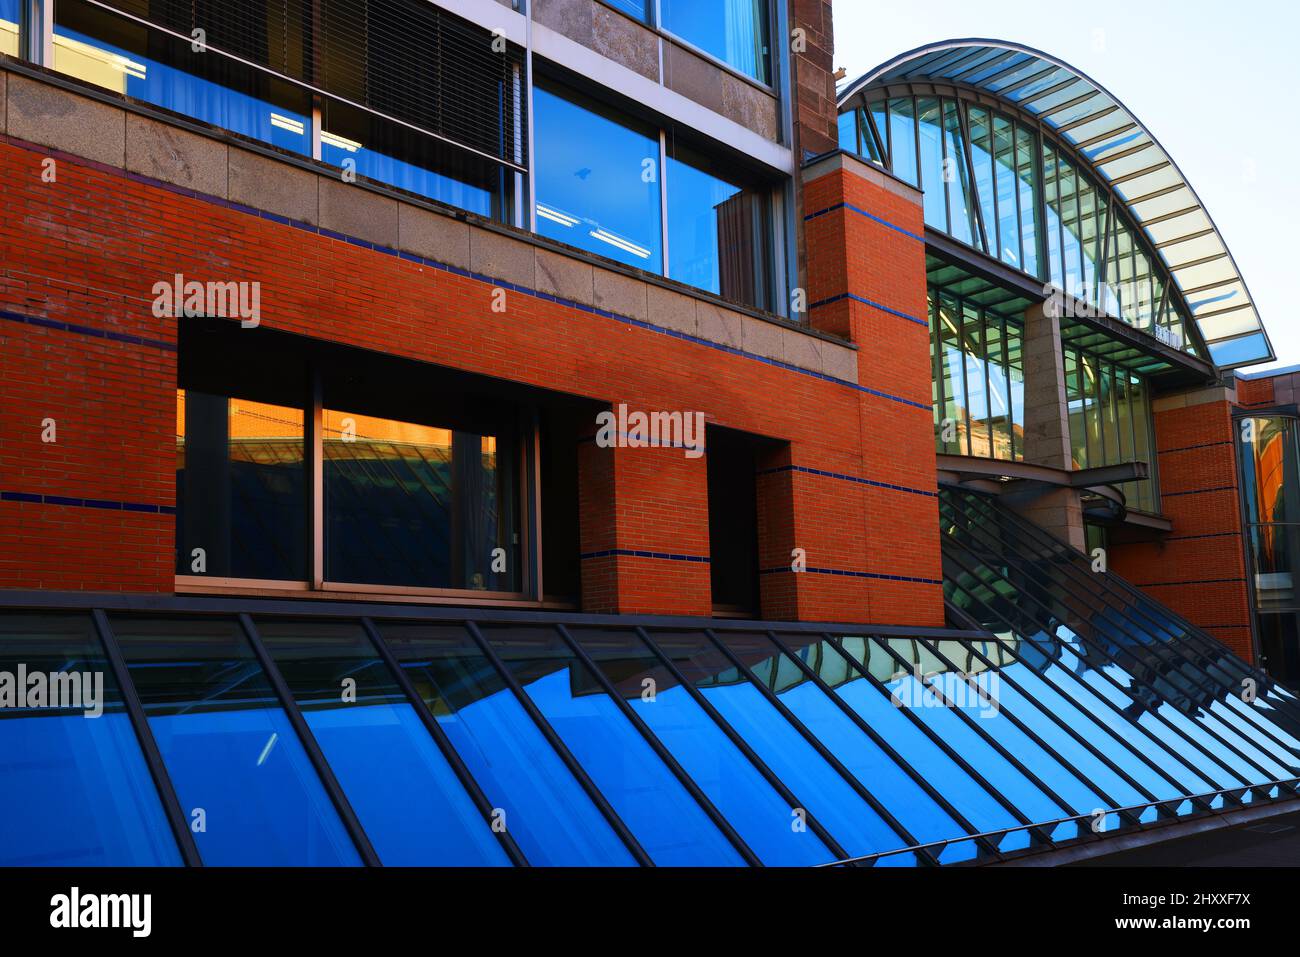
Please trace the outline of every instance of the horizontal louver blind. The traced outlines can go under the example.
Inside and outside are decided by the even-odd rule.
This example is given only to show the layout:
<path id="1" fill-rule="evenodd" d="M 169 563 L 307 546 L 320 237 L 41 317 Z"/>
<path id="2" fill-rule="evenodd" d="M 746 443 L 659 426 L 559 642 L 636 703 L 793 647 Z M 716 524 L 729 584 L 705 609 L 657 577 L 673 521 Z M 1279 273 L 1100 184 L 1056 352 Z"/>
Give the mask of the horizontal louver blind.
<path id="1" fill-rule="evenodd" d="M 189 38 L 199 28 L 212 51 L 232 55 L 319 90 L 498 159 L 522 166 L 525 154 L 520 136 L 524 121 L 521 49 L 494 38 L 490 30 L 460 19 L 423 0 L 91 0 L 96 3 Z"/>

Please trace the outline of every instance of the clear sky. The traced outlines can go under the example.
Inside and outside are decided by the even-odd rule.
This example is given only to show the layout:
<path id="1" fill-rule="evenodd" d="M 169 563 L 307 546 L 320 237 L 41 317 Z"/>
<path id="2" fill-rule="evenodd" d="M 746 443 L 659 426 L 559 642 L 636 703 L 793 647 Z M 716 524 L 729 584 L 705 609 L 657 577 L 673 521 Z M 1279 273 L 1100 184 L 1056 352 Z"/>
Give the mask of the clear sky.
<path id="1" fill-rule="evenodd" d="M 1024 0 L 834 0 L 835 61 L 852 80 L 895 55 L 939 39 L 987 37 L 1020 42 L 1049 53 L 1094 78 L 1128 107 L 1162 144 L 1195 189 L 1224 237 L 1268 331 L 1281 365 L 1300 364 L 1300 240 L 1300 3 L 1295 0 L 1180 0 L 1087 0 L 1077 3 Z"/>

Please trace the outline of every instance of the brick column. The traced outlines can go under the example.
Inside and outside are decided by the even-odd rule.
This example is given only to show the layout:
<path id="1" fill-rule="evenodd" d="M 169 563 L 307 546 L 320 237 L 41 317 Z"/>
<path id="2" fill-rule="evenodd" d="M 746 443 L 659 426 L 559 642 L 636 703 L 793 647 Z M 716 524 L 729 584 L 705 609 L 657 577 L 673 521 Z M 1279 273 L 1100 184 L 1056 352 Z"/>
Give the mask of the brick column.
<path id="1" fill-rule="evenodd" d="M 603 448 L 591 437 L 579 443 L 579 520 L 582 602 L 584 612 L 708 616 L 712 611 L 709 554 L 707 456 L 689 459 L 681 448 Z"/>
<path id="2" fill-rule="evenodd" d="M 1159 540 L 1112 546 L 1110 560 L 1112 569 L 1221 641 L 1237 654 L 1252 660 L 1251 620 L 1239 502 L 1239 487 L 1232 417 L 1236 396 L 1233 388 L 1218 386 L 1158 396 L 1153 403 L 1162 513 L 1173 520 L 1173 532 Z"/>
<path id="3" fill-rule="evenodd" d="M 799 472 L 801 448 L 792 449 L 794 525 L 818 528 L 821 539 L 833 543 L 830 556 L 809 553 L 809 566 L 834 582 L 832 587 L 810 574 L 797 581 L 800 608 L 818 605 L 814 595 L 827 588 L 852 597 L 858 620 L 924 626 L 941 624 L 944 620 L 931 389 L 932 381 L 927 313 L 924 230 L 921 192 L 873 166 L 839 153 L 804 169 L 806 232 L 808 245 L 810 324 L 846 336 L 859 345 L 858 374 L 860 454 L 838 473 Z"/>
<path id="4" fill-rule="evenodd" d="M 1028 464 L 1045 466 L 1068 471 L 1073 468 L 1064 367 L 1058 315 L 1044 303 L 1031 306 L 1024 314 L 1023 356 L 1025 380 L 1024 460 Z M 1086 549 L 1083 515 L 1079 491 L 1062 488 L 1050 491 L 1016 509 L 1047 531 L 1081 551 Z"/>

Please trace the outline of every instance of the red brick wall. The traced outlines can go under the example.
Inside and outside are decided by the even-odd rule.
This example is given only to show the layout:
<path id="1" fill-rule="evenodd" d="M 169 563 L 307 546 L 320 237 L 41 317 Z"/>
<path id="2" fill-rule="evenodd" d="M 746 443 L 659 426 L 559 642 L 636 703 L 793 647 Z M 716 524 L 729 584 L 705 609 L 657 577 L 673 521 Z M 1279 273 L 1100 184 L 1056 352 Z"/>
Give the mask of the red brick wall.
<path id="1" fill-rule="evenodd" d="M 629 614 L 709 615 L 712 609 L 709 556 L 707 458 L 688 458 L 680 448 L 604 448 L 592 439 L 579 444 L 581 568 L 584 611 Z"/>
<path id="2" fill-rule="evenodd" d="M 1231 405 L 1226 399 L 1157 411 L 1154 417 L 1163 513 L 1173 520 L 1173 531 L 1160 540 L 1111 547 L 1111 568 L 1248 660 L 1253 659 L 1248 592 L 1239 505 Z"/>
<path id="3" fill-rule="evenodd" d="M 943 617 L 932 414 L 922 210 L 919 193 L 871 181 L 849 167 L 835 168 L 805 184 L 811 320 L 815 327 L 848 336 L 859 345 L 857 423 L 859 450 L 854 461 L 841 470 L 865 480 L 856 483 L 813 476 L 794 484 L 796 532 L 824 527 L 827 532 L 810 536 L 828 549 L 830 562 L 865 581 L 871 619 L 941 625 Z M 810 577 L 798 584 L 813 596 L 823 586 Z M 848 523 L 859 509 L 866 519 L 862 528 Z M 809 566 L 826 562 L 810 549 Z M 795 465 L 805 464 L 796 448 Z"/>
<path id="4" fill-rule="evenodd" d="M 261 281 L 262 325 L 644 410 L 703 411 L 710 423 L 782 441 L 790 451 L 788 480 L 795 503 L 785 536 L 799 540 L 816 572 L 802 577 L 797 601 L 783 600 L 790 554 L 763 567 L 764 608 L 790 616 L 832 620 L 937 623 L 941 616 L 938 585 L 898 580 L 909 577 L 938 578 L 938 563 L 922 542 L 937 535 L 933 499 L 866 484 L 898 482 L 933 490 L 926 367 L 907 391 L 925 410 L 876 399 L 845 383 L 512 290 L 504 314 L 491 310 L 494 283 L 354 245 L 69 156 L 60 156 L 58 183 L 41 182 L 41 161 L 49 152 L 11 140 L 0 142 L 0 416 L 0 587 L 171 591 L 173 566 L 175 319 L 152 316 L 153 284 L 178 272 L 202 281 Z M 588 463 L 589 498 L 602 481 L 612 488 L 614 547 L 696 557 L 708 555 L 704 459 L 686 461 L 679 451 L 633 458 L 616 453 L 609 477 Z M 706 613 L 707 563 L 616 555 L 613 574 L 588 573 L 586 602 L 593 608 Z M 854 307 L 851 322 L 908 359 L 924 342 L 924 330 L 887 330 L 880 318 Z M 923 293 L 919 247 L 902 246 L 916 281 L 909 298 L 887 289 L 877 293 L 914 312 Z M 15 495 L 102 499 L 114 509 L 10 500 Z M 906 384 L 882 364 L 863 382 L 898 390 Z M 920 212 L 881 195 L 887 211 L 919 229 Z M 854 267 L 859 273 L 890 278 L 891 271 L 859 250 Z M 59 445 L 40 444 L 40 420 L 49 414 L 58 420 Z M 602 532 L 587 524 L 582 547 L 597 551 Z M 880 255 L 889 255 L 893 236 L 880 235 Z M 854 241 L 875 241 L 854 222 Z M 819 227 L 818 249 L 834 239 Z"/>

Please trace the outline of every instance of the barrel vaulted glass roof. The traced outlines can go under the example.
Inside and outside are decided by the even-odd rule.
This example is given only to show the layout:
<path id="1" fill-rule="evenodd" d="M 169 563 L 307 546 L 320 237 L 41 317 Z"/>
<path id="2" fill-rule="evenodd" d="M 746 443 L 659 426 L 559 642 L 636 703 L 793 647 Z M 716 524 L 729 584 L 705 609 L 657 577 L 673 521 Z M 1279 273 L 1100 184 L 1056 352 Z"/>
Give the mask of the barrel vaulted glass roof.
<path id="1" fill-rule="evenodd" d="M 1068 148 L 1059 154 L 1045 149 L 1046 168 L 1037 168 L 1053 190 L 1053 176 L 1075 163 L 1100 180 L 1138 226 L 1176 290 L 1177 310 L 1193 319 L 1214 363 L 1224 369 L 1271 360 L 1275 355 L 1247 287 L 1212 218 L 1176 164 L 1152 134 L 1115 96 L 1082 72 L 1043 52 L 1008 42 L 983 38 L 940 41 L 899 55 L 843 88 L 840 98 L 842 140 L 858 135 L 844 115 L 865 106 L 873 96 L 918 96 L 915 109 L 938 108 L 939 97 L 955 96 L 997 111 L 1000 105 L 1040 125 Z M 1004 202 L 1025 185 L 1012 172 L 1009 194 L 999 171 L 989 171 L 987 186 L 963 167 L 972 157 L 979 168 L 979 152 L 970 152 L 945 165 L 945 181 L 974 182 L 974 192 L 994 192 Z M 894 117 L 865 109 L 860 154 L 890 167 L 888 144 Z M 930 144 L 931 151 L 948 152 L 961 137 L 978 142 L 980 121 L 991 114 L 949 116 L 946 101 L 933 123 L 950 142 Z M 979 235 L 1000 236 L 999 223 L 989 222 L 996 199 L 981 195 L 959 225 L 948 230 L 979 248 Z M 1049 276 L 1043 264 L 1034 269 L 1034 251 L 1050 257 L 1056 252 L 1038 240 L 1031 251 L 1023 233 L 1052 228 L 1050 207 L 1048 220 L 1017 229 L 1025 250 L 1016 265 L 1034 275 Z M 1105 290 L 1098 296 L 1108 311 L 1165 339 L 1155 325 L 1171 328 L 1174 323 L 1160 321 L 1149 304 L 1136 304 L 1141 321 L 1113 309 L 1113 297 Z M 1098 249 L 1119 247 L 1123 256 L 1125 237 L 1111 228 L 1111 235 L 1096 239 Z M 986 130 L 990 150 L 996 150 L 1000 131 Z M 992 256 L 1007 248 L 1005 243 L 987 242 Z M 916 151 L 924 164 L 927 142 L 921 136 Z M 956 214 L 940 209 L 943 198 L 927 199 L 939 213 Z M 1011 136 L 1009 156 L 1018 150 L 1017 133 Z M 1081 174 L 1078 193 L 1081 207 L 1085 197 Z M 1008 162 L 1014 172 L 1021 165 L 1014 156 Z M 1068 231 L 1061 231 L 1065 245 L 1071 241 Z M 1164 295 L 1157 285 L 1155 300 Z"/>

